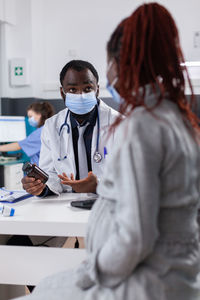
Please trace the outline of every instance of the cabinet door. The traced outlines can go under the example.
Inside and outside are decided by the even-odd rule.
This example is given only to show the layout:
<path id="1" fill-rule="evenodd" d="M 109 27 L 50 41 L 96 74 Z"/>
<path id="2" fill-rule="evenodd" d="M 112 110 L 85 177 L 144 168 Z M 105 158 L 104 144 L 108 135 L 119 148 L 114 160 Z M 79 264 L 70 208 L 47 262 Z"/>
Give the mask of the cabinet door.
<path id="1" fill-rule="evenodd" d="M 21 180 L 23 176 L 23 173 L 22 168 L 23 164 L 21 162 L 20 164 L 6 165 L 4 167 L 4 185 L 6 189 L 11 190 L 20 190 L 24 189 L 22 187 Z"/>

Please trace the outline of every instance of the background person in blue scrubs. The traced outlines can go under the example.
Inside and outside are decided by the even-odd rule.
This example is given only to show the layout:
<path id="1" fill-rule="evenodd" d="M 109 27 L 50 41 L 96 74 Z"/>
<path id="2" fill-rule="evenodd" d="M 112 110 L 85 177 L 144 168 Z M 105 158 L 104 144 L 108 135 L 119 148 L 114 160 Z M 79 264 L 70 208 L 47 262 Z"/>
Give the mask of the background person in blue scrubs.
<path id="1" fill-rule="evenodd" d="M 40 152 L 41 144 L 41 133 L 45 120 L 54 115 L 54 109 L 53 107 L 50 103 L 46 102 L 34 102 L 27 108 L 28 121 L 30 125 L 37 128 L 37 129 L 33 131 L 30 135 L 23 140 L 21 141 L 3 145 L 0 146 L 0 151 L 2 152 L 23 150 L 30 159 L 30 162 L 38 165 L 39 161 Z"/>

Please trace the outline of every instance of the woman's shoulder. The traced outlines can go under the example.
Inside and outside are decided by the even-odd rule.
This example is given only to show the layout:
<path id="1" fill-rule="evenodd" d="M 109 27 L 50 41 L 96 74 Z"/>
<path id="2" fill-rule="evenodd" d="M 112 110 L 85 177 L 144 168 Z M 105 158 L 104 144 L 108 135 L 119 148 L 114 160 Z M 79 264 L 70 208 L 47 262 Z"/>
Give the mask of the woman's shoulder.
<path id="1" fill-rule="evenodd" d="M 32 132 L 30 134 L 27 138 L 32 139 L 30 138 L 35 138 L 38 137 L 39 139 L 42 131 L 43 126 L 42 126 L 38 128 Z"/>
<path id="2" fill-rule="evenodd" d="M 129 127 L 129 131 L 142 130 L 149 130 L 152 126 L 155 127 L 159 126 L 158 123 L 159 125 L 158 119 L 155 113 L 156 112 L 151 112 L 146 109 L 145 107 L 141 106 L 142 107 L 138 107 L 128 115 L 128 117 L 123 120 L 122 125 L 125 128 Z"/>
<path id="3" fill-rule="evenodd" d="M 127 119 L 127 122 L 129 122 L 135 126 L 139 125 L 141 126 L 144 124 L 150 126 L 163 127 L 167 127 L 172 126 L 174 122 L 179 121 L 183 122 L 182 121 L 182 117 L 180 112 L 176 104 L 175 105 L 172 101 L 165 99 L 157 106 L 150 108 L 143 106 L 138 107 L 131 113 Z"/>
<path id="4" fill-rule="evenodd" d="M 125 119 L 122 123 L 119 129 L 120 133 L 123 137 L 125 134 L 128 140 L 133 142 L 134 138 L 144 140 L 146 144 L 146 142 L 156 141 L 159 139 L 164 139 L 168 140 L 172 138 L 174 139 L 177 131 L 176 128 L 178 123 L 180 128 L 184 131 L 184 124 L 180 113 L 176 107 L 168 101 L 165 101 L 156 107 L 152 110 L 148 110 L 145 106 L 138 107 L 133 111 Z"/>

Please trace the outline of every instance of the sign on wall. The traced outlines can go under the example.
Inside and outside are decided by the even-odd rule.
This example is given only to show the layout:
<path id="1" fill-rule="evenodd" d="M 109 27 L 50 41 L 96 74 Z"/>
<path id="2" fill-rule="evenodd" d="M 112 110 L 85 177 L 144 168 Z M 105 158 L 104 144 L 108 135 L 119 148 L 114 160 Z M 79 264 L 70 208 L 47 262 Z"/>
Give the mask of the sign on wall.
<path id="1" fill-rule="evenodd" d="M 14 58 L 10 60 L 10 85 L 13 86 L 21 86 L 30 85 L 30 75 L 29 64 L 26 58 Z"/>

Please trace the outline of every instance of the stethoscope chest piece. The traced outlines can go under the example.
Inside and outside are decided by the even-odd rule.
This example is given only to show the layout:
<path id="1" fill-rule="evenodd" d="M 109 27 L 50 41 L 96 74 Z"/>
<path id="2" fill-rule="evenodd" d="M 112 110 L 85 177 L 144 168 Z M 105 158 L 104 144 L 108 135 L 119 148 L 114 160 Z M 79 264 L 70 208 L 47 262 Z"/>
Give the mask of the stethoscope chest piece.
<path id="1" fill-rule="evenodd" d="M 97 151 L 94 153 L 93 160 L 94 158 L 94 162 L 99 163 L 100 163 L 102 159 L 102 155 Z"/>

